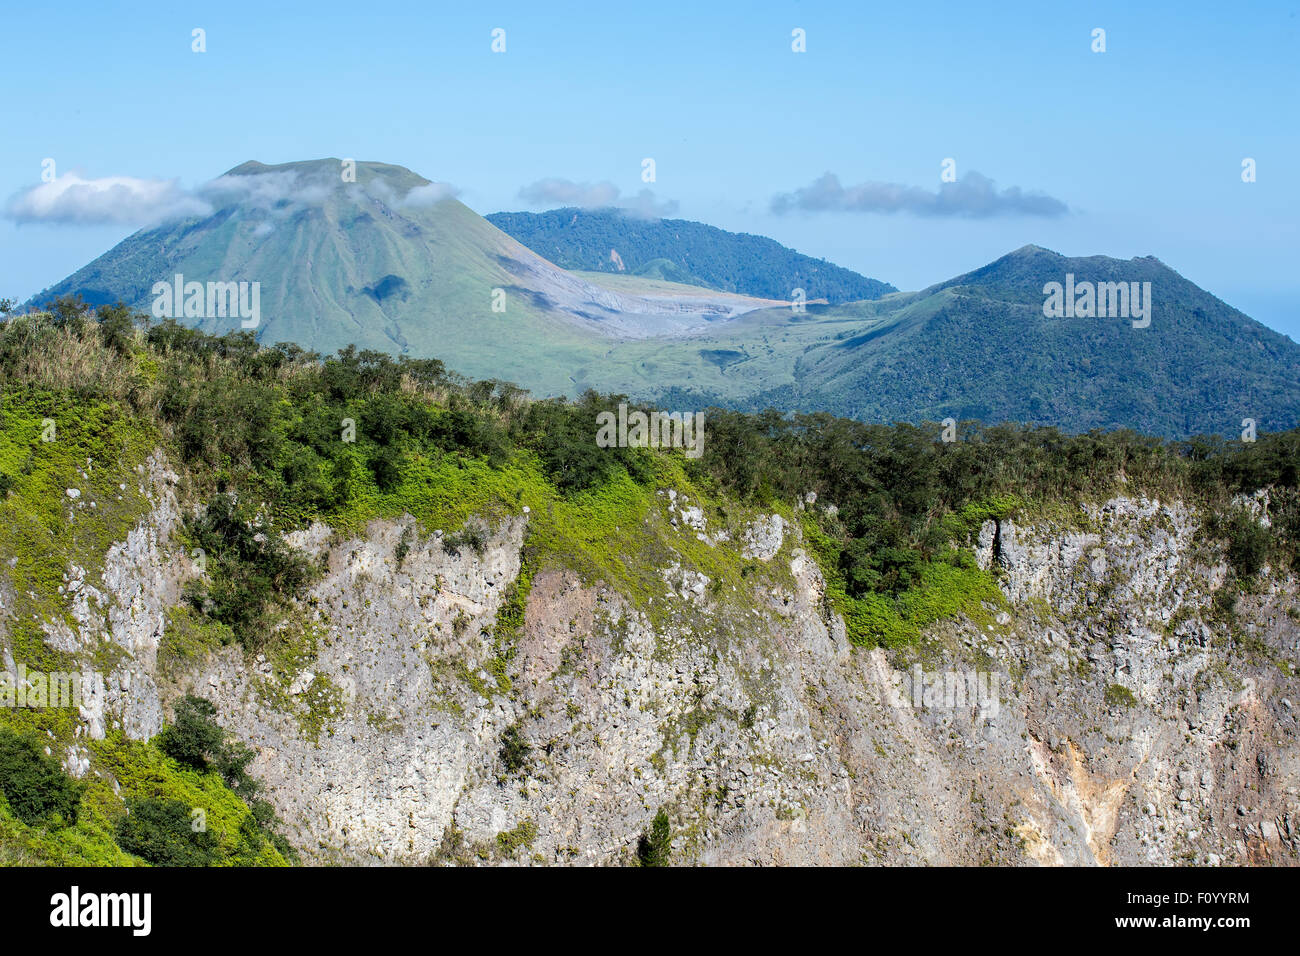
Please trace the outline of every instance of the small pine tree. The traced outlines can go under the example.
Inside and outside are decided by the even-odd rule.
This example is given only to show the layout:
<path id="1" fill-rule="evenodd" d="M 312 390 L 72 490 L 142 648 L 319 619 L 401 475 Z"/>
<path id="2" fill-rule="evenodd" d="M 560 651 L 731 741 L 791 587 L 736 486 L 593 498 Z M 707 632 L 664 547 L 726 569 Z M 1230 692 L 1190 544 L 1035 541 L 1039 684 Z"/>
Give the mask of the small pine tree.
<path id="1" fill-rule="evenodd" d="M 653 819 L 649 832 L 640 837 L 637 854 L 640 866 L 668 866 L 671 850 L 671 833 L 669 820 L 666 810 L 661 808 Z"/>

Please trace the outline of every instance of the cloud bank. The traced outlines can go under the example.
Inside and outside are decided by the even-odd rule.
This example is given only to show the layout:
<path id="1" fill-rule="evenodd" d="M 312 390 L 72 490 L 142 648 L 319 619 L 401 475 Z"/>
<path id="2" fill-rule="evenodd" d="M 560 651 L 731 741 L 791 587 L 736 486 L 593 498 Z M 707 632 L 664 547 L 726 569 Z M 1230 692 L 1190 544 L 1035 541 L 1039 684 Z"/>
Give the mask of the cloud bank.
<path id="1" fill-rule="evenodd" d="M 993 180 L 973 170 L 954 183 L 941 183 L 937 192 L 896 183 L 870 182 L 845 187 L 835 174 L 828 172 L 806 187 L 772 197 L 771 212 L 781 215 L 797 211 L 809 212 L 904 213 L 927 217 L 981 219 L 1008 216 L 1060 217 L 1068 212 L 1068 206 L 1060 200 L 1042 193 L 1025 192 L 1017 185 L 998 191 Z"/>
<path id="2" fill-rule="evenodd" d="M 545 206 L 575 206 L 588 209 L 616 207 L 640 218 L 662 218 L 677 211 L 678 203 L 672 200 L 658 201 L 652 190 L 643 189 L 634 196 L 622 196 L 620 189 L 609 181 L 577 183 L 566 179 L 552 177 L 539 180 L 521 189 L 518 194 L 520 199 L 532 205 Z"/>
<path id="3" fill-rule="evenodd" d="M 287 172 L 223 175 L 192 190 L 183 189 L 176 179 L 164 180 L 117 176 L 87 179 L 73 173 L 21 190 L 8 200 L 3 215 L 17 223 L 42 223 L 68 225 L 119 225 L 149 227 L 180 219 L 209 215 L 221 208 L 238 204 L 245 214 L 281 218 L 306 205 L 320 204 L 337 185 Z M 414 188 L 399 198 L 382 179 L 374 178 L 362 187 L 367 194 L 395 208 L 421 208 L 458 195 L 459 190 L 447 183 L 428 183 Z M 259 228 L 259 235 L 268 233 L 272 227 Z"/>
<path id="4" fill-rule="evenodd" d="M 459 195 L 460 190 L 451 184 L 443 182 L 432 182 L 412 188 L 400 201 L 398 205 L 408 208 L 419 208 L 431 206 L 445 199 L 454 198 Z"/>
<path id="5" fill-rule="evenodd" d="M 85 179 L 73 172 L 18 192 L 6 203 L 5 216 L 19 223 L 46 223 L 80 225 L 149 225 L 176 218 L 210 214 L 213 208 L 206 200 L 181 188 L 178 180 L 144 179 L 122 176 Z"/>
<path id="6" fill-rule="evenodd" d="M 318 203 L 325 199 L 329 191 L 325 185 L 303 183 L 296 172 L 272 172 L 241 175 L 224 175 L 199 187 L 196 193 L 209 199 L 218 208 L 237 203 L 247 208 L 268 212 L 283 209 L 287 206 Z"/>

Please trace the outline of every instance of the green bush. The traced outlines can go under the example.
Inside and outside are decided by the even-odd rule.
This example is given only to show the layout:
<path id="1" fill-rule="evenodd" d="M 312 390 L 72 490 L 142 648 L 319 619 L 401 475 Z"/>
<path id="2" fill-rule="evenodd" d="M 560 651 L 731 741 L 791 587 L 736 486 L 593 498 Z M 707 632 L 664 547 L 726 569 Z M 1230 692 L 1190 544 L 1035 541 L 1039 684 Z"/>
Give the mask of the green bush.
<path id="1" fill-rule="evenodd" d="M 259 646 L 265 638 L 264 618 L 272 606 L 285 604 L 313 579 L 314 570 L 306 559 L 291 550 L 273 530 L 259 527 L 250 511 L 227 494 L 219 494 L 210 500 L 204 515 L 187 521 L 187 531 L 193 542 L 207 555 L 207 578 L 206 582 L 191 582 L 186 593 L 192 605 L 206 615 L 229 626 L 237 639 L 247 648 Z"/>
<path id="2" fill-rule="evenodd" d="M 581 492 L 607 483 L 623 469 L 639 484 L 648 484 L 653 478 L 651 459 L 644 449 L 625 447 L 600 448 L 595 444 L 597 415 L 603 411 L 616 411 L 621 395 L 603 398 L 588 390 L 575 405 L 555 400 L 531 403 L 513 434 L 518 441 L 536 452 L 542 463 L 544 473 L 563 494 Z"/>
<path id="3" fill-rule="evenodd" d="M 191 807 L 179 801 L 152 798 L 127 801 L 127 813 L 118 824 L 116 839 L 121 848 L 157 866 L 176 866 L 199 867 L 212 865 L 217 857 L 217 841 L 214 835 L 195 824 Z"/>
<path id="4" fill-rule="evenodd" d="M 671 854 L 671 834 L 669 818 L 665 809 L 661 808 L 654 817 L 649 831 L 641 836 L 638 843 L 637 856 L 640 865 L 648 867 L 668 866 Z"/>
<path id="5" fill-rule="evenodd" d="M 462 550 L 468 548 L 475 554 L 481 556 L 486 546 L 487 540 L 487 535 L 483 528 L 476 525 L 468 525 L 459 531 L 444 536 L 441 542 L 443 548 L 448 554 L 459 556 Z"/>
<path id="6" fill-rule="evenodd" d="M 1269 529 L 1257 521 L 1250 513 L 1243 509 L 1236 509 L 1226 521 L 1224 531 L 1227 541 L 1227 555 L 1229 562 L 1240 578 L 1245 579 L 1253 578 L 1262 568 L 1270 551 L 1272 536 Z"/>
<path id="7" fill-rule="evenodd" d="M 529 818 L 522 821 L 512 830 L 499 832 L 496 836 L 496 841 L 503 852 L 512 855 L 520 848 L 531 845 L 537 838 L 539 831 L 538 824 Z"/>
<path id="8" fill-rule="evenodd" d="M 502 735 L 502 746 L 500 750 L 500 757 L 508 774 L 515 774 L 523 770 L 526 765 L 532 747 L 524 740 L 517 725 L 510 725 Z"/>
<path id="9" fill-rule="evenodd" d="M 56 826 L 71 825 L 77 822 L 83 786 L 66 775 L 58 761 L 46 755 L 38 743 L 0 728 L 0 788 L 14 816 L 31 827 L 44 823 Z"/>
<path id="10" fill-rule="evenodd" d="M 202 773 L 209 769 L 209 761 L 219 757 L 224 749 L 224 732 L 214 721 L 215 707 L 205 699 L 189 695 L 177 702 L 174 708 L 175 716 L 174 723 L 165 727 L 159 735 L 158 743 L 161 750 L 168 756 L 180 763 Z"/>
<path id="11" fill-rule="evenodd" d="M 1137 699 L 1131 690 L 1119 684 L 1112 684 L 1107 687 L 1104 697 L 1106 704 L 1111 707 L 1133 708 L 1136 704 Z"/>
<path id="12" fill-rule="evenodd" d="M 238 739 L 228 739 L 225 731 L 215 721 L 215 707 L 207 700 L 189 694 L 175 704 L 175 721 L 164 728 L 156 740 L 160 750 L 177 762 L 199 773 L 216 772 L 234 793 L 249 804 L 251 812 L 241 825 L 241 832 L 249 856 L 254 856 L 265 843 L 270 842 L 287 859 L 296 861 L 296 853 L 279 832 L 280 824 L 270 803 L 256 797 L 262 788 L 260 783 L 247 773 L 247 767 L 257 755 Z"/>

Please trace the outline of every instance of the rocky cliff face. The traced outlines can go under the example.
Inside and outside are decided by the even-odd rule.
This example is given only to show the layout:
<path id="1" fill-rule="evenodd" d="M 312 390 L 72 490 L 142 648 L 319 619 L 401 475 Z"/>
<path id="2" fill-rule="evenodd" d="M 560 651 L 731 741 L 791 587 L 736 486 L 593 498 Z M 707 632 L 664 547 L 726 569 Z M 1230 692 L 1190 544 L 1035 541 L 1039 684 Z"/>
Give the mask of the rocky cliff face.
<path id="1" fill-rule="evenodd" d="M 156 459 L 142 478 L 154 509 L 107 557 L 102 586 L 90 587 L 68 568 L 76 624 L 50 625 L 47 641 L 86 660 L 111 661 L 104 692 L 82 709 L 78 734 L 94 737 L 117 725 L 137 739 L 155 734 L 170 703 L 189 690 L 215 702 L 220 722 L 256 749 L 252 767 L 308 861 L 615 864 L 630 862 L 660 809 L 668 815 L 674 863 L 1294 864 L 1300 851 L 1300 751 L 1295 711 L 1300 610 L 1295 579 L 1273 571 L 1233 608 L 1219 598 L 1226 568 L 1215 548 L 1199 540 L 1200 516 L 1180 503 L 1118 498 L 1051 523 L 988 522 L 978 538 L 977 561 L 998 578 L 1005 601 L 929 628 L 921 645 L 892 651 L 852 648 L 796 526 L 776 515 L 759 518 L 732 538 L 677 493 L 660 493 L 661 518 L 711 547 L 739 547 L 756 569 L 749 590 L 727 588 L 671 561 L 658 570 L 662 591 L 640 602 L 558 564 L 533 572 L 523 625 L 505 648 L 493 622 L 519 583 L 527 513 L 491 525 L 478 551 L 404 520 L 372 522 L 361 535 L 340 535 L 320 524 L 290 538 L 328 566 L 265 655 L 249 659 L 235 646 L 188 657 L 165 654 L 182 584 L 199 572 L 173 538 L 181 510 L 164 464 Z M 75 749 L 66 757 L 75 772 L 94 770 Z"/>

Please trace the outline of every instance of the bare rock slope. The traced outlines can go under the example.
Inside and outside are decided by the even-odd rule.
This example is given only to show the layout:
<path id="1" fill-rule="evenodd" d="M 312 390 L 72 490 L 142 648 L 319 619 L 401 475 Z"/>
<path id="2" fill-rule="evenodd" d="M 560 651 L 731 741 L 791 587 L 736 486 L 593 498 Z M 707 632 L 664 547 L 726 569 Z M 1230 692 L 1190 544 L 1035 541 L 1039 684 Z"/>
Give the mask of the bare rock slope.
<path id="1" fill-rule="evenodd" d="M 1272 571 L 1231 610 L 1214 598 L 1225 577 L 1221 555 L 1198 539 L 1200 516 L 1180 503 L 1118 498 L 1052 524 L 987 523 L 979 538 L 978 562 L 996 573 L 1005 599 L 982 616 L 951 619 L 929 628 L 920 646 L 891 651 L 853 647 L 826 599 L 824 579 L 789 516 L 769 515 L 733 532 L 711 528 L 685 497 L 662 492 L 659 507 L 683 533 L 716 547 L 736 546 L 764 569 L 748 592 L 719 589 L 702 574 L 673 565 L 659 569 L 664 591 L 642 607 L 612 587 L 557 565 L 533 574 L 523 625 L 510 649 L 494 643 L 493 621 L 519 580 L 528 514 L 501 519 L 477 552 L 408 519 L 372 522 L 361 535 L 340 535 L 320 524 L 290 537 L 292 544 L 324 558 L 328 566 L 269 655 L 249 658 L 233 647 L 178 664 L 159 655 L 183 581 L 196 573 L 172 538 L 180 511 L 162 463 L 152 462 L 152 513 L 110 554 L 102 588 L 76 604 L 76 626 L 50 632 L 49 641 L 86 656 L 106 640 L 119 650 L 103 696 L 80 714 L 85 735 L 119 726 L 136 739 L 153 735 L 176 697 L 194 691 L 217 703 L 219 721 L 257 750 L 252 766 L 307 861 L 628 864 L 661 809 L 670 821 L 672 862 L 687 864 L 1295 864 L 1300 846 L 1296 580 Z"/>

